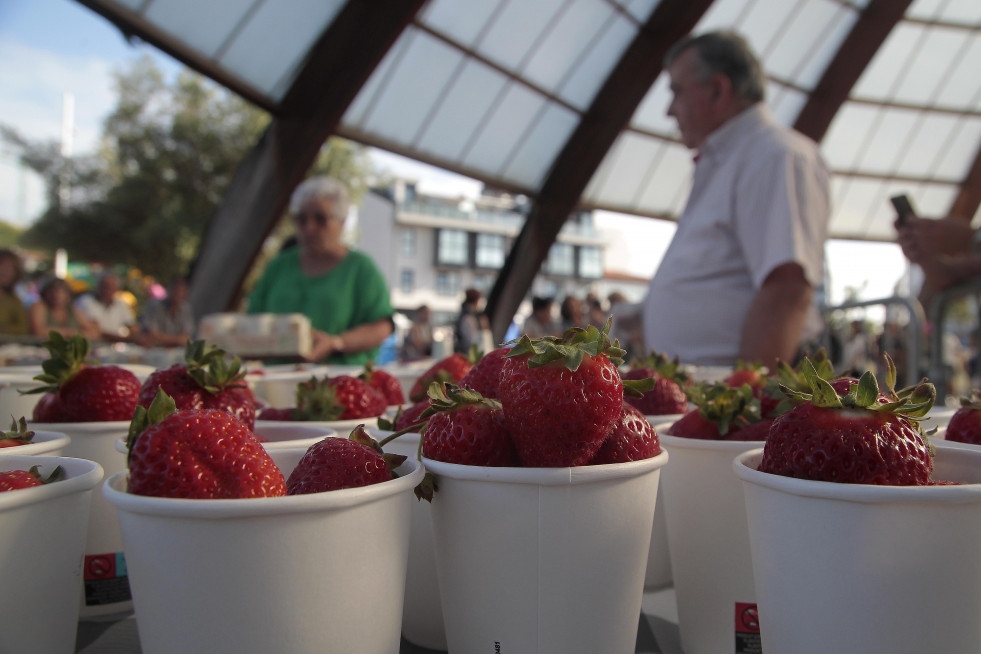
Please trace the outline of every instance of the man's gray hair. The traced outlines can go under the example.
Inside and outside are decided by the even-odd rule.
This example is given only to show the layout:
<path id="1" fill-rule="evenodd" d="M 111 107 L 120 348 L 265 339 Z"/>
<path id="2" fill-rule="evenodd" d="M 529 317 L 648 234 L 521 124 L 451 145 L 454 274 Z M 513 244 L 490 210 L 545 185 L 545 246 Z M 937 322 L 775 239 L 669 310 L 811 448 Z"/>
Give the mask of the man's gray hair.
<path id="1" fill-rule="evenodd" d="M 667 69 L 685 50 L 694 49 L 701 69 L 701 81 L 707 81 L 712 75 L 721 74 L 730 80 L 735 94 L 749 105 L 764 100 L 766 80 L 761 64 L 745 39 L 740 35 L 732 31 L 722 30 L 688 37 L 673 45 L 666 54 L 664 64 Z"/>
<path id="2" fill-rule="evenodd" d="M 340 218 L 346 218 L 349 210 L 349 195 L 347 186 L 342 182 L 336 179 L 323 176 L 316 176 L 307 179 L 297 186 L 291 196 L 289 207 L 291 213 L 297 214 L 308 200 L 326 200 L 331 201 Z"/>

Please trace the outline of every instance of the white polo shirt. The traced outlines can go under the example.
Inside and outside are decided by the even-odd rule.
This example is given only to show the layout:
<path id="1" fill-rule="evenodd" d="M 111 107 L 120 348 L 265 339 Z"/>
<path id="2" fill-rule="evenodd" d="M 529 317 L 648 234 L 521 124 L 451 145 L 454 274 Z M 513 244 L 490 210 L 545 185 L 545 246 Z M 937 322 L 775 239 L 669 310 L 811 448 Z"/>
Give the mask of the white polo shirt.
<path id="1" fill-rule="evenodd" d="M 110 305 L 106 306 L 91 294 L 84 294 L 76 302 L 78 307 L 85 315 L 99 326 L 102 333 L 116 334 L 122 336 L 128 328 L 136 322 L 134 313 L 130 306 L 117 296 Z"/>
<path id="2" fill-rule="evenodd" d="M 789 262 L 800 263 L 809 282 L 816 287 L 822 282 L 824 248 L 830 212 L 829 173 L 813 141 L 775 122 L 765 105 L 758 102 L 707 136 L 697 158 L 692 187 L 685 210 L 679 218 L 677 230 L 650 285 L 642 313 L 646 346 L 690 364 L 733 365 L 738 355 L 741 331 L 750 303 L 767 276 L 779 265 Z M 821 318 L 813 306 L 810 329 L 819 329 Z"/>

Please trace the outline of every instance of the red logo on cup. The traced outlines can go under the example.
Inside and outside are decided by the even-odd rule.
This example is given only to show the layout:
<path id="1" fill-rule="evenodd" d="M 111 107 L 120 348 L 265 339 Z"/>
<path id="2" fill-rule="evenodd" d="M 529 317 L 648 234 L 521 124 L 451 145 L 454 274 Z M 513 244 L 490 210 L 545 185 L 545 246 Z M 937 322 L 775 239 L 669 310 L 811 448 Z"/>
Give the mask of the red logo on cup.
<path id="1" fill-rule="evenodd" d="M 115 577 L 115 554 L 106 554 L 102 555 L 89 555 L 85 556 L 84 565 L 84 579 L 88 580 L 99 579 L 109 579 Z"/>

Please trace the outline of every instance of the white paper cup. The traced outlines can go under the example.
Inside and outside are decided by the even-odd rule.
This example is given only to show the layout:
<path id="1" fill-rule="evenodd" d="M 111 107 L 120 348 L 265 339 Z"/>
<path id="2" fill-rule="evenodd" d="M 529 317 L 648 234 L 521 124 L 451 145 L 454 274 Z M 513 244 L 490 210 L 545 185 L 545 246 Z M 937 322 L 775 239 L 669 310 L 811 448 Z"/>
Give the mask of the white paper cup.
<path id="1" fill-rule="evenodd" d="M 659 490 L 656 501 L 652 533 L 645 579 L 645 589 L 656 589 L 670 585 L 673 580 L 670 558 L 669 545 L 663 499 L 663 492 L 659 486 Z M 645 415 L 648 421 L 659 435 L 684 414 Z"/>
<path id="2" fill-rule="evenodd" d="M 115 508 L 105 500 L 99 492 L 92 497 L 85 551 L 83 604 L 80 611 L 81 619 L 105 619 L 132 612 L 132 603 L 128 583 L 127 568 Z M 27 423 L 32 430 L 60 432 L 69 435 L 70 441 L 61 449 L 64 456 L 86 459 L 100 463 L 107 477 L 126 469 L 126 454 L 116 449 L 116 440 L 125 439 L 129 426 L 127 421 L 81 423 Z"/>
<path id="3" fill-rule="evenodd" d="M 0 471 L 25 469 L 39 464 L 41 473 L 47 477 L 59 464 L 66 471 L 66 479 L 39 487 L 0 493 L 0 586 L 4 589 L 0 595 L 0 652 L 43 652 L 62 653 L 74 651 L 82 585 L 82 563 L 92 490 L 103 478 L 103 469 L 96 462 L 72 458 L 29 455 L 25 456 L 9 455 L 0 457 Z"/>
<path id="4" fill-rule="evenodd" d="M 981 647 L 981 461 L 981 452 L 938 446 L 934 464 L 934 478 L 967 483 L 960 486 L 903 487 L 848 484 L 802 480 L 760 472 L 761 448 L 742 454 L 732 464 L 745 492 L 764 652 L 860 654 L 876 653 L 909 654 L 928 652 L 978 652 Z"/>
<path id="5" fill-rule="evenodd" d="M 65 446 L 70 443 L 70 438 L 67 434 L 59 432 L 35 430 L 32 442 L 22 445 L 0 448 L 0 456 L 7 455 L 15 455 L 19 456 L 28 455 L 62 456 Z"/>
<path id="6" fill-rule="evenodd" d="M 666 426 L 659 434 L 662 447 L 670 453 L 672 463 L 663 470 L 661 484 L 681 639 L 685 654 L 721 654 L 752 651 L 752 645 L 759 642 L 759 635 L 754 626 L 736 620 L 736 616 L 751 615 L 755 609 L 756 598 L 744 500 L 740 482 L 732 472 L 732 461 L 736 454 L 761 447 L 762 441 L 734 441 L 690 439 L 668 435 Z"/>
<path id="7" fill-rule="evenodd" d="M 409 505 L 423 472 L 419 462 L 409 460 L 399 469 L 400 479 L 364 487 L 289 497 L 222 500 L 194 500 L 147 497 L 125 493 L 126 473 L 115 474 L 103 487 L 104 494 L 118 509 L 130 570 L 142 652 L 152 654 L 235 652 L 239 654 L 306 654 L 320 652 L 397 654 L 400 646 L 400 629 L 409 535 Z M 303 450 L 293 449 L 297 461 Z"/>
<path id="8" fill-rule="evenodd" d="M 439 488 L 431 504 L 437 568 L 449 652 L 519 652 L 523 654 L 633 654 L 635 648 L 645 572 L 660 469 L 669 460 L 666 451 L 656 457 L 636 462 L 567 468 L 501 468 L 459 465 L 424 459 L 424 466 L 435 475 Z"/>
<path id="9" fill-rule="evenodd" d="M 314 377 L 323 378 L 327 373 L 327 367 L 322 365 L 301 366 L 299 370 L 295 364 L 284 366 L 269 366 L 262 369 L 262 374 L 249 374 L 245 377 L 257 399 L 272 407 L 280 408 L 296 407 L 296 399 L 297 385 Z"/>
<path id="10" fill-rule="evenodd" d="M 29 420 L 33 415 L 33 411 L 43 394 L 37 393 L 24 395 L 19 391 L 25 391 L 39 387 L 41 383 L 32 378 L 42 372 L 38 366 L 36 372 L 18 369 L 0 369 L 0 424 L 9 425 L 11 417 L 18 420 L 23 417 Z"/>
<path id="11" fill-rule="evenodd" d="M 950 407 L 943 405 L 934 406 L 927 416 L 923 424 L 924 429 L 929 430 L 935 427 L 945 428 L 954 414 L 961 407 Z"/>
<path id="12" fill-rule="evenodd" d="M 410 509 L 411 517 L 408 567 L 406 577 L 405 600 L 402 622 L 402 635 L 409 642 L 428 649 L 443 651 L 447 649 L 436 566 L 436 560 L 432 529 L 431 504 L 426 501 L 414 500 Z M 384 446 L 385 451 L 415 459 L 419 453 L 420 433 L 405 433 Z M 372 437 L 380 441 L 394 432 L 371 429 Z"/>

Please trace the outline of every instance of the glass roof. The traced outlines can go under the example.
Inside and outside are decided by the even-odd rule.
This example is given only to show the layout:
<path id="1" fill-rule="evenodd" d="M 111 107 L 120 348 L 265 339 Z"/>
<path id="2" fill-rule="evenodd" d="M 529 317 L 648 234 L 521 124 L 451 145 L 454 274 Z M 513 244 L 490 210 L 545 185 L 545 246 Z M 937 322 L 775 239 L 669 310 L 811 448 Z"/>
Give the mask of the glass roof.
<path id="1" fill-rule="evenodd" d="M 430 0 L 400 36 L 345 113 L 338 132 L 351 138 L 532 196 L 541 188 L 555 161 L 621 56 L 660 2 L 656 0 Z M 976 0 L 915 0 L 860 77 L 821 141 L 822 151 L 834 174 L 832 237 L 872 240 L 893 240 L 891 194 L 907 192 L 923 215 L 943 215 L 949 210 L 981 148 L 981 4 Z M 114 0 L 85 0 L 154 34 L 182 59 L 274 107 L 284 98 L 312 46 L 344 6 L 344 0 Z M 777 119 L 792 126 L 869 0 L 715 0 L 693 31 L 728 28 L 744 33 L 761 58 L 769 79 L 767 102 Z M 685 202 L 692 165 L 690 153 L 679 143 L 674 122 L 664 114 L 670 98 L 665 74 L 654 83 L 584 190 L 584 206 L 672 220 Z"/>

